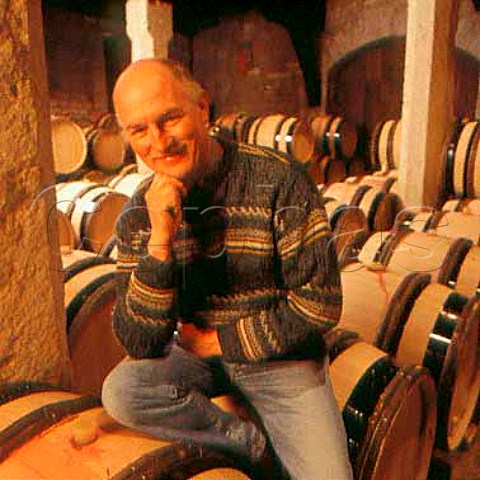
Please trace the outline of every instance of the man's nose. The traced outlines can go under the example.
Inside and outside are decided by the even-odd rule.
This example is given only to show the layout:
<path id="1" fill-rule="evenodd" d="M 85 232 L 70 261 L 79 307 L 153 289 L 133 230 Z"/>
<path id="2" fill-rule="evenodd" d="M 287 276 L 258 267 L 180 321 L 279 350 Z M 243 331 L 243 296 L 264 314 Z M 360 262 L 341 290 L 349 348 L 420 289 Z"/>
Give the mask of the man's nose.
<path id="1" fill-rule="evenodd" d="M 160 151 L 163 152 L 171 142 L 171 137 L 164 132 L 161 127 L 160 128 L 157 124 L 153 124 L 149 126 L 149 134 L 151 146 Z"/>

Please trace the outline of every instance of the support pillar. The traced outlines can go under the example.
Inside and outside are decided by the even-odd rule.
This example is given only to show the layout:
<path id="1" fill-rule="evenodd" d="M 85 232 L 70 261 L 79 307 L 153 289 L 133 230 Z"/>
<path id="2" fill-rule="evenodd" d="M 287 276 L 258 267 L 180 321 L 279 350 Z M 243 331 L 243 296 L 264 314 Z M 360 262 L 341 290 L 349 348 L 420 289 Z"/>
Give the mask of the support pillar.
<path id="1" fill-rule="evenodd" d="M 18 0 L 14 2 L 0 2 L 0 146 L 0 316 L 1 320 L 0 339 L 0 382 L 37 381 L 68 387 L 68 361 L 63 286 L 60 271 L 61 267 L 55 220 L 49 236 L 47 229 L 47 217 L 54 207 L 55 197 L 53 189 L 54 177 L 50 130 L 46 65 L 44 54 L 41 0 Z"/>
<path id="2" fill-rule="evenodd" d="M 173 14 L 172 5 L 166 2 L 159 0 L 126 0 L 126 26 L 127 34 L 131 42 L 132 54 L 131 56 L 132 62 L 144 58 L 168 58 L 169 44 L 173 37 Z M 137 157 L 137 163 L 139 172 L 144 173 L 152 171 Z"/>
<path id="3" fill-rule="evenodd" d="M 169 43 L 173 37 L 173 12 L 171 4 L 158 0 L 127 0 L 126 5 L 126 25 L 127 33 L 131 41 L 132 49 L 132 62 L 139 59 L 152 57 L 163 58 L 168 58 L 168 49 Z"/>
<path id="4" fill-rule="evenodd" d="M 405 69 L 403 97 L 402 119 L 401 155 L 398 191 L 409 206 L 436 206 L 441 189 L 442 175 L 444 167 L 444 147 L 449 138 L 454 118 L 454 105 L 455 39 L 458 15 L 458 0 L 408 0 L 408 12 Z"/>

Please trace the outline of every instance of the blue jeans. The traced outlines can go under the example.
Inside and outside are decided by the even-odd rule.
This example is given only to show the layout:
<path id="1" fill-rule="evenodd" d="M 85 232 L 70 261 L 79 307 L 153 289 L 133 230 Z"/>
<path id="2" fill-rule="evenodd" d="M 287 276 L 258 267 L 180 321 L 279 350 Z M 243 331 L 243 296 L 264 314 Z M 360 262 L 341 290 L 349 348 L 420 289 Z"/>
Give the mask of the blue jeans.
<path id="1" fill-rule="evenodd" d="M 202 359 L 174 345 L 167 356 L 159 359 L 126 360 L 117 365 L 105 380 L 102 395 L 103 404 L 108 413 L 120 423 L 160 438 L 202 443 L 257 460 L 265 447 L 264 435 L 251 423 L 241 420 L 235 415 L 225 412 L 210 401 L 210 397 L 226 392 L 224 387 L 236 389 L 244 396 L 261 420 L 272 447 L 293 480 L 352 480 L 343 423 L 332 390 L 328 373 L 328 366 L 312 360 L 289 360 L 252 364 L 228 363 L 213 359 Z"/>

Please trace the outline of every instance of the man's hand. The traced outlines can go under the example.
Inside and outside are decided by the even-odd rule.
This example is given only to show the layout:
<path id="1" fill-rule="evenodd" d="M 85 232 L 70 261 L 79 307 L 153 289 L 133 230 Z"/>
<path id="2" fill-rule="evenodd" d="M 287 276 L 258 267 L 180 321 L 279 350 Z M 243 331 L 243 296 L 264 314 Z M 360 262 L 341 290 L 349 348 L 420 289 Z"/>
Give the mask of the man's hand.
<path id="1" fill-rule="evenodd" d="M 153 181 L 145 196 L 146 203 L 152 227 L 152 230 L 148 248 L 149 253 L 160 260 L 165 261 L 170 255 L 172 243 L 176 235 L 183 218 L 182 209 L 182 197 L 186 196 L 187 192 L 186 186 L 181 182 L 175 178 L 160 173 L 156 173 Z"/>
<path id="2" fill-rule="evenodd" d="M 222 352 L 216 329 L 200 329 L 192 324 L 182 324 L 179 333 L 179 345 L 186 350 L 203 358 L 211 356 L 218 356 L 222 355 Z"/>

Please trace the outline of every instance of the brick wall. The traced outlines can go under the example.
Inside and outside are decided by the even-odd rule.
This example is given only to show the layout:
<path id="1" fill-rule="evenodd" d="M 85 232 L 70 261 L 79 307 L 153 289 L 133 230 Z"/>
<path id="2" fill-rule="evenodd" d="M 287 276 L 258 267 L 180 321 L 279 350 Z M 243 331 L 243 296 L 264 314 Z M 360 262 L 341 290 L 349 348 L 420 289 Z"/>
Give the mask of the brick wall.
<path id="1" fill-rule="evenodd" d="M 193 74 L 207 90 L 212 98 L 215 116 L 231 111 L 243 111 L 253 114 L 262 114 L 278 112 L 289 113 L 296 113 L 306 107 L 307 101 L 303 76 L 287 30 L 283 26 L 265 20 L 259 13 L 251 12 L 244 15 L 226 17 L 216 26 L 204 30 L 193 38 Z"/>
<path id="2" fill-rule="evenodd" d="M 86 123 L 108 109 L 108 99 L 103 44 L 99 19 L 85 16 L 78 13 L 50 10 L 44 14 L 45 43 L 48 74 L 51 114 L 65 115 L 81 123 Z"/>

